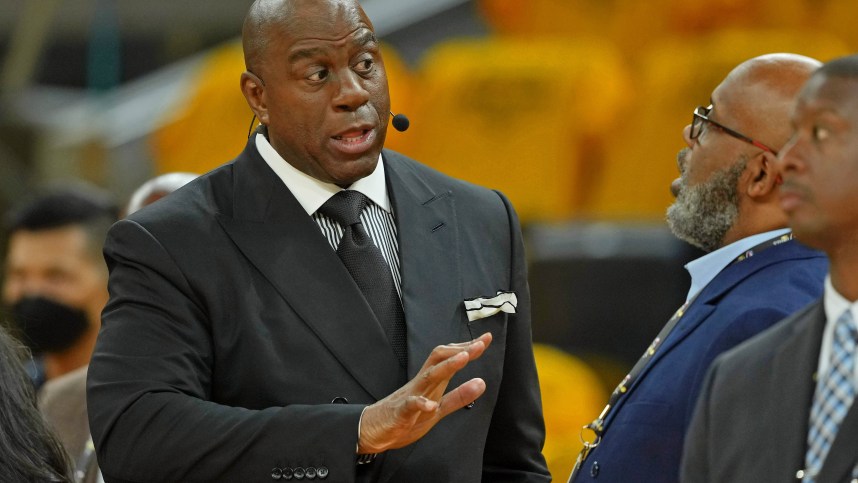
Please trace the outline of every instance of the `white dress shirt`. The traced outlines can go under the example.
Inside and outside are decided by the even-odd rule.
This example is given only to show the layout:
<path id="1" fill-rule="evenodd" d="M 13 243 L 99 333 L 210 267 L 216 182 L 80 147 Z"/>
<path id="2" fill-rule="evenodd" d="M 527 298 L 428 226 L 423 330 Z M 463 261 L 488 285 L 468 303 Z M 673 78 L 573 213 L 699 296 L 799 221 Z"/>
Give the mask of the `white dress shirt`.
<path id="1" fill-rule="evenodd" d="M 321 181 L 306 174 L 294 167 L 280 156 L 262 134 L 256 134 L 255 141 L 257 149 L 264 160 L 284 183 L 304 209 L 315 221 L 333 249 L 336 250 L 343 233 L 342 227 L 335 221 L 317 211 L 321 206 L 342 189 L 337 185 Z M 401 298 L 401 282 L 398 243 L 395 220 L 387 189 L 384 166 L 380 154 L 376 168 L 370 175 L 356 181 L 347 189 L 359 191 L 371 200 L 360 216 L 363 225 L 389 265 L 396 288 Z"/>
<path id="2" fill-rule="evenodd" d="M 818 364 L 817 374 L 821 377 L 825 374 L 829 367 L 830 363 L 834 334 L 835 323 L 846 310 L 850 310 L 852 314 L 852 324 L 858 327 L 858 301 L 851 302 L 836 291 L 831 282 L 830 275 L 825 278 L 823 303 L 826 316 L 826 322 L 823 334 Z M 858 364 L 855 364 L 853 370 L 853 382 L 858 388 Z"/>

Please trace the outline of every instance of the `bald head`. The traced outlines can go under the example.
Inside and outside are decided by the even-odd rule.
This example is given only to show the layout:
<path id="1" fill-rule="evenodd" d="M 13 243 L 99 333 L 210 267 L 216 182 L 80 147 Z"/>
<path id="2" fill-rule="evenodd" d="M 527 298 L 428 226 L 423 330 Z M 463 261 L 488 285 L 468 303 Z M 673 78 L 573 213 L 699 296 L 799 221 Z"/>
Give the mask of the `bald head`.
<path id="1" fill-rule="evenodd" d="M 272 39 L 272 32 L 276 29 L 290 30 L 294 24 L 306 22 L 308 19 L 299 12 L 313 11 L 323 17 L 323 12 L 333 10 L 355 10 L 372 29 L 371 23 L 356 0 L 256 0 L 250 8 L 245 18 L 242 30 L 242 40 L 246 69 L 256 74 L 260 73 L 260 65 L 263 61 L 265 52 Z M 326 18 L 335 18 L 334 14 Z"/>
<path id="2" fill-rule="evenodd" d="M 293 0 L 256 0 L 249 9 L 244 21 L 242 31 L 242 42 L 246 69 L 252 72 L 258 72 L 258 67 L 261 57 L 267 46 L 270 39 L 270 26 L 286 21 L 292 16 L 293 8 Z"/>
<path id="3" fill-rule="evenodd" d="M 794 54 L 768 54 L 751 59 L 734 68 L 712 93 L 710 107 L 703 122 L 695 115 L 696 129 L 692 132 L 693 125 L 685 126 L 684 135 L 688 147 L 680 152 L 678 159 L 681 177 L 673 182 L 672 189 L 678 200 L 668 209 L 668 222 L 677 236 L 709 252 L 746 237 L 786 226 L 786 217 L 778 204 L 777 193 L 781 178 L 774 164 L 777 152 L 785 145 L 791 135 L 790 112 L 804 84 L 821 64 L 814 59 Z"/>
<path id="4" fill-rule="evenodd" d="M 753 58 L 736 67 L 725 79 L 716 91 L 730 106 L 730 110 L 737 120 L 737 129 L 743 132 L 754 133 L 764 144 L 778 150 L 787 142 L 791 133 L 788 120 L 792 107 L 799 92 L 810 77 L 822 64 L 817 60 L 796 54 L 782 53 L 774 53 Z"/>

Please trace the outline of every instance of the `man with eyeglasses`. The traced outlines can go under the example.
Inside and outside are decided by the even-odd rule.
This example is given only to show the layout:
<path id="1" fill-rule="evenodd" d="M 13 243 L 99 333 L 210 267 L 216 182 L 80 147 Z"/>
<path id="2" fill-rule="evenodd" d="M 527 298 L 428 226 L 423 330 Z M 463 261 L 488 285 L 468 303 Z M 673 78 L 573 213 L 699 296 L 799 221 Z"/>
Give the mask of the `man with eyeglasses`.
<path id="1" fill-rule="evenodd" d="M 825 256 L 794 241 L 778 199 L 781 177 L 776 165 L 777 150 L 790 138 L 789 111 L 801 87 L 820 63 L 812 59 L 792 54 L 769 54 L 746 61 L 733 70 L 713 92 L 709 106 L 694 109 L 692 123 L 682 131 L 687 147 L 679 152 L 677 159 L 680 176 L 670 187 L 677 199 L 667 211 L 667 222 L 675 235 L 709 253 L 686 265 L 692 279 L 686 302 L 667 323 L 629 373 L 615 389 L 602 413 L 582 431 L 582 439 L 586 441 L 569 481 L 581 482 L 596 479 L 612 482 L 678 482 L 684 438 L 706 370 L 716 356 L 755 335 L 819 297 L 828 265 Z"/>
<path id="2" fill-rule="evenodd" d="M 830 274 L 825 281 L 824 296 L 757 338 L 716 359 L 708 373 L 689 430 L 682 468 L 683 481 L 690 483 L 719 482 L 800 481 L 804 483 L 858 482 L 858 407 L 855 402 L 858 373 L 856 358 L 858 339 L 858 181 L 858 54 L 830 61 L 814 73 L 802 91 L 792 112 L 793 135 L 780 152 L 778 162 L 784 181 L 780 191 L 781 204 L 798 239 L 829 254 Z"/>

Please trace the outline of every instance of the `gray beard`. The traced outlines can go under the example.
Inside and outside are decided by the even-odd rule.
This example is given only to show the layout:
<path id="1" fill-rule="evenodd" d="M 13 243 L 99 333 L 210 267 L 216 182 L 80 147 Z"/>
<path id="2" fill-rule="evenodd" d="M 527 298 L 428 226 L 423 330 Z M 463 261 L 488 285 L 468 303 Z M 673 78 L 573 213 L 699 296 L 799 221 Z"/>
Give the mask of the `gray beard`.
<path id="1" fill-rule="evenodd" d="M 719 248 L 726 234 L 734 224 L 738 216 L 738 181 L 746 167 L 747 159 L 743 157 L 733 165 L 715 173 L 705 182 L 693 187 L 687 186 L 684 177 L 679 178 L 681 188 L 676 200 L 667 210 L 667 222 L 675 236 L 707 252 L 713 251 Z"/>

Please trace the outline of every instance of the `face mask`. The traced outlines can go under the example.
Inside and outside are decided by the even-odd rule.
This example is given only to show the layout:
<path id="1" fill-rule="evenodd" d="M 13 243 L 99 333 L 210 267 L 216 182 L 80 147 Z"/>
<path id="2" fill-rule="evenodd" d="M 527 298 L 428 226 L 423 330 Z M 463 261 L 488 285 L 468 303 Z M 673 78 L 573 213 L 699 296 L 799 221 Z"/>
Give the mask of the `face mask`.
<path id="1" fill-rule="evenodd" d="M 11 307 L 13 319 L 23 336 L 23 341 L 34 353 L 45 352 L 59 352 L 71 347 L 82 337 L 88 326 L 88 320 L 85 311 L 39 296 L 22 298 Z"/>

